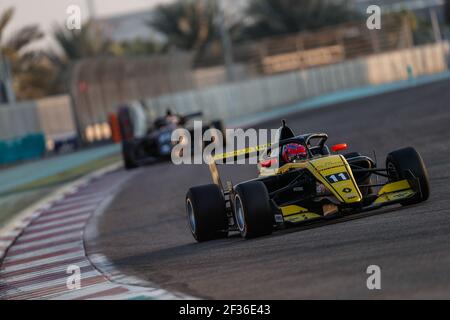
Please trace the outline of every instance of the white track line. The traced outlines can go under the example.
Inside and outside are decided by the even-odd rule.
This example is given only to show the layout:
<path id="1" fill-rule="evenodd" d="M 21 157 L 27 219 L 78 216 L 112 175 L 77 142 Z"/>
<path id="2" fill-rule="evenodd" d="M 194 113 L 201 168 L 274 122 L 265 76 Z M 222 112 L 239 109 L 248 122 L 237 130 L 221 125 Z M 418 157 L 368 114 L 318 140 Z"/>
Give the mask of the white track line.
<path id="1" fill-rule="evenodd" d="M 60 200 L 60 203 L 69 204 L 76 204 L 83 203 L 91 201 L 101 201 L 109 194 L 105 193 L 96 193 L 92 195 L 78 196 L 70 196 Z"/>
<path id="2" fill-rule="evenodd" d="M 47 275 L 59 272 L 66 272 L 68 267 L 71 265 L 75 265 L 81 268 L 83 268 L 91 266 L 91 265 L 87 260 L 79 262 L 60 266 L 45 269 L 43 270 L 33 272 L 29 272 L 25 274 L 10 276 L 2 277 L 2 282 L 4 279 L 5 283 L 11 282 L 20 281 L 21 281 L 36 277 L 42 275 L 43 277 Z M 1 272 L 0 275 L 1 277 Z"/>
<path id="3" fill-rule="evenodd" d="M 75 206 L 91 206 L 96 207 L 102 200 L 101 198 L 97 198 L 92 200 L 79 202 L 75 203 L 67 203 L 63 202 L 57 205 L 53 206 L 51 210 L 49 210 L 49 212 L 60 211 L 65 210 L 69 208 L 71 208 Z"/>
<path id="4" fill-rule="evenodd" d="M 62 218 L 58 220 L 45 223 L 33 224 L 32 224 L 25 230 L 29 231 L 32 231 L 38 229 L 44 228 L 48 228 L 54 226 L 58 226 L 64 224 L 69 224 L 76 221 L 89 218 L 90 214 L 92 213 L 83 213 L 85 214 L 80 214 L 75 216 L 71 216 L 67 218 Z"/>
<path id="5" fill-rule="evenodd" d="M 17 293 L 18 288 L 21 293 L 26 293 L 32 291 L 39 290 L 43 290 L 57 286 L 62 285 L 66 285 L 68 276 L 63 276 L 57 279 L 53 280 L 39 282 L 29 285 L 21 286 L 17 288 L 9 289 L 4 291 L 3 294 L 10 295 Z M 102 275 L 96 271 L 92 271 L 90 272 L 86 272 L 81 275 L 81 286 L 83 283 L 83 281 L 88 281 L 92 278 L 97 277 Z"/>
<path id="6" fill-rule="evenodd" d="M 6 266 L 7 267 L 3 266 L 2 267 L 0 274 L 4 272 L 7 273 L 14 271 L 24 270 L 29 268 L 43 266 L 41 265 L 57 262 L 63 262 L 66 260 L 77 258 L 85 258 L 84 251 L 78 251 L 80 252 L 76 252 L 62 255 L 51 258 L 44 259 L 22 264 Z"/>
<path id="7" fill-rule="evenodd" d="M 47 245 L 45 244 L 51 245 L 52 243 L 71 238 L 74 238 L 78 236 L 81 238 L 82 234 L 83 234 L 83 230 L 76 230 L 76 231 L 57 236 L 51 237 L 37 241 L 30 242 L 24 243 L 20 243 L 13 245 L 11 251 L 14 252 L 13 250 L 21 250 L 40 245 Z"/>
<path id="8" fill-rule="evenodd" d="M 75 216 L 84 214 L 91 213 L 94 211 L 92 208 L 88 208 L 90 209 L 84 210 L 77 209 L 75 210 L 67 211 L 63 213 L 50 215 L 42 215 L 39 219 L 34 221 L 41 223 L 45 223 L 46 221 L 50 221 L 50 222 L 54 221 L 58 221 L 62 219 L 64 219 L 71 216 Z"/>
<path id="9" fill-rule="evenodd" d="M 98 206 L 96 205 L 83 205 L 85 204 L 78 206 L 73 205 L 64 209 L 57 209 L 59 210 L 53 209 L 47 210 L 43 212 L 40 216 L 40 218 L 46 218 L 50 217 L 54 218 L 56 217 L 74 213 L 86 211 L 93 211 Z"/>
<path id="10" fill-rule="evenodd" d="M 50 297 L 51 300 L 73 300 L 78 299 L 82 297 L 91 295 L 96 294 L 100 292 L 116 288 L 120 288 L 120 285 L 115 284 L 107 282 L 105 283 L 101 283 L 94 286 L 91 286 L 83 288 L 83 287 L 77 290 L 70 291 L 61 295 L 58 295 L 54 297 Z"/>
<path id="11" fill-rule="evenodd" d="M 83 242 L 84 241 L 80 240 L 78 241 L 47 248 L 19 254 L 8 254 L 8 257 L 3 261 L 7 262 L 11 262 L 33 257 L 38 256 L 49 254 L 63 250 L 74 248 L 79 248 L 81 251 L 83 248 Z"/>
<path id="12" fill-rule="evenodd" d="M 67 233 L 74 232 L 74 231 L 82 229 L 85 225 L 85 223 L 78 223 L 76 224 L 75 224 L 64 227 L 57 229 L 51 231 L 53 232 L 46 231 L 31 233 L 27 233 L 27 229 L 25 232 L 20 238 L 21 241 L 24 241 L 37 238 L 44 237 L 47 235 L 50 235 L 57 232 L 62 232 L 66 231 Z"/>

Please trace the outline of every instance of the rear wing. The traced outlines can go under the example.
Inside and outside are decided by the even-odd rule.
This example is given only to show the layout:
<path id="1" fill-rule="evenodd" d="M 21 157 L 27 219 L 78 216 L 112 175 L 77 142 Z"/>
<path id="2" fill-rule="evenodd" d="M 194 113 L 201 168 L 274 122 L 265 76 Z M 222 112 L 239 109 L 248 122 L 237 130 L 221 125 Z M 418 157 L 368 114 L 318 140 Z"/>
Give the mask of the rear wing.
<path id="1" fill-rule="evenodd" d="M 233 159 L 235 161 L 239 159 L 240 158 L 244 157 L 244 159 L 250 158 L 259 155 L 257 154 L 266 150 L 272 146 L 272 144 L 263 144 L 265 145 L 260 145 L 253 147 L 246 148 L 215 155 L 212 159 L 215 163 L 219 162 L 219 161 L 223 163 L 227 160 Z"/>
<path id="2" fill-rule="evenodd" d="M 199 111 L 201 112 L 197 112 L 189 114 L 182 116 L 183 120 L 186 121 L 196 118 L 201 117 L 203 116 L 203 112 Z"/>

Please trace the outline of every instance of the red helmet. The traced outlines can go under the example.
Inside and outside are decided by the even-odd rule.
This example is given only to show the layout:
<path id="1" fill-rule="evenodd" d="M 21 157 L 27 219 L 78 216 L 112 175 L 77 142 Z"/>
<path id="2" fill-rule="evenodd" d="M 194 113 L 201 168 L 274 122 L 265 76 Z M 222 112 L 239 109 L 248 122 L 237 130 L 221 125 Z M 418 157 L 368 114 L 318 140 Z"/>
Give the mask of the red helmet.
<path id="1" fill-rule="evenodd" d="M 282 157 L 285 162 L 290 163 L 294 161 L 295 160 L 303 160 L 307 158 L 307 151 L 305 147 L 303 145 L 295 143 L 290 143 L 286 145 L 285 145 L 282 150 Z"/>

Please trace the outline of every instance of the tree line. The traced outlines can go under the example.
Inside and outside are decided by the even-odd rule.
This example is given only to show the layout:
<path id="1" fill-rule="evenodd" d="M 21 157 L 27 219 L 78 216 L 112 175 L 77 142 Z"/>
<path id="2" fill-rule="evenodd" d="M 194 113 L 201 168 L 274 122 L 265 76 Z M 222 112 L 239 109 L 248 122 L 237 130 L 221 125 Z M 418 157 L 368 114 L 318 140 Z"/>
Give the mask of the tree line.
<path id="1" fill-rule="evenodd" d="M 69 30 L 63 26 L 54 26 L 53 37 L 61 50 L 26 50 L 27 46 L 43 38 L 44 34 L 37 25 L 25 26 L 6 40 L 2 36 L 9 22 L 14 17 L 14 9 L 10 8 L 0 14 L 0 48 L 2 55 L 8 59 L 12 68 L 14 89 L 19 100 L 36 98 L 65 92 L 71 64 L 76 61 L 86 58 L 147 55 L 167 52 L 172 49 L 194 51 L 199 58 L 210 45 L 220 41 L 220 28 L 218 22 L 221 16 L 220 8 L 217 0 L 179 0 L 156 7 L 146 23 L 149 28 L 149 38 L 130 41 L 118 42 L 105 38 L 96 25 L 95 21 L 86 22 L 80 30 Z M 328 26 L 361 19 L 361 14 L 357 12 L 344 0 L 249 0 L 242 11 L 226 15 L 225 24 L 233 43 L 257 40 L 262 38 L 290 34 L 305 31 L 313 31 Z M 150 40 L 150 28 L 160 34 L 163 41 Z"/>

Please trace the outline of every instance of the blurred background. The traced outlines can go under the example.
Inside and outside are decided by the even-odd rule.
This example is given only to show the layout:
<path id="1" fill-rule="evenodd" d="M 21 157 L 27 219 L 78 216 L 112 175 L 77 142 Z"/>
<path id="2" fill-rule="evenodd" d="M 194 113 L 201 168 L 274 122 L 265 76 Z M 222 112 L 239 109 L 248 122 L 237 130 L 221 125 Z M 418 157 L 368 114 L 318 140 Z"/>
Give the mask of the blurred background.
<path id="1" fill-rule="evenodd" d="M 55 153 L 119 142 L 111 118 L 119 106 L 135 101 L 145 107 L 149 122 L 170 108 L 180 113 L 202 110 L 206 118 L 219 117 L 228 123 L 263 112 L 336 91 L 395 82 L 448 71 L 448 23 L 450 19 L 450 1 L 438 0 L 227 0 L 132 0 L 128 1 L 84 0 L 76 1 L 44 0 L 37 3 L 24 0 L 3 0 L 0 6 L 0 165 L 9 166 L 20 161 L 51 156 Z M 381 6 L 382 20 L 381 30 L 369 30 L 366 25 L 368 5 Z M 80 30 L 70 30 L 66 27 L 67 9 L 70 4 L 79 5 L 82 25 Z"/>
<path id="2" fill-rule="evenodd" d="M 67 1 L 45 0 L 36 5 L 26 1 L 1 1 L 0 14 L 0 165 L 39 156 L 59 148 L 73 138 L 83 145 L 108 141 L 114 136 L 108 118 L 122 104 L 137 100 L 145 106 L 150 118 L 155 117 L 169 107 L 181 113 L 203 110 L 206 116 L 219 115 L 227 121 L 334 91 L 366 85 L 375 85 L 445 71 L 447 67 L 447 23 L 450 19 L 449 2 L 441 0 L 400 1 L 330 0 L 217 0 L 129 1 Z M 366 25 L 368 5 L 378 4 L 382 10 L 382 30 L 369 30 Z M 70 30 L 66 27 L 67 7 L 76 3 L 81 9 L 82 26 L 80 30 Z M 11 140 L 19 140 L 23 150 L 12 151 Z"/>

